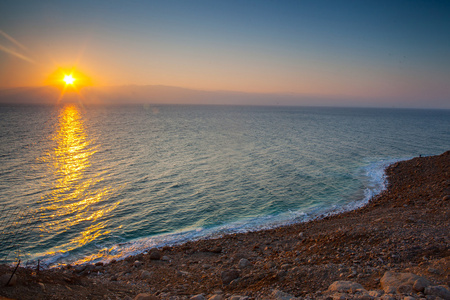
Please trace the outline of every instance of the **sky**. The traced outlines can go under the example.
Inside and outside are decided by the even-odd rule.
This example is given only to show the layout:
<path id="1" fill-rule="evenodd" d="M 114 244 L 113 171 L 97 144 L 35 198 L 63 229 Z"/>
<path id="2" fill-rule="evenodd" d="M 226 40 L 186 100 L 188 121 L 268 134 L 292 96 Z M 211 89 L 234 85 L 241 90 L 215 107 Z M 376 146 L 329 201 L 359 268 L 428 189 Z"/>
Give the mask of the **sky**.
<path id="1" fill-rule="evenodd" d="M 95 86 L 160 85 L 212 91 L 236 91 L 248 93 L 270 93 L 318 97 L 333 99 L 357 99 L 362 106 L 382 104 L 404 107 L 450 108 L 450 1 L 320 1 L 252 1 L 248 0 L 204 1 L 188 0 L 144 1 L 38 1 L 2 0 L 0 4 L 0 89 L 44 85 L 57 68 L 75 68 L 90 78 L 90 84 Z"/>

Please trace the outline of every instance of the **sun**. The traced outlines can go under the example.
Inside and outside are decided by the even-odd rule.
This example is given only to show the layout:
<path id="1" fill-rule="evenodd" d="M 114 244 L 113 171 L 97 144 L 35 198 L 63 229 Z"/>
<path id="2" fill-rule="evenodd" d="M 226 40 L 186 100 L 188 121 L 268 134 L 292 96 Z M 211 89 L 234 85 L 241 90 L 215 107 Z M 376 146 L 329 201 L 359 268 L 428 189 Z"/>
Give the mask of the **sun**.
<path id="1" fill-rule="evenodd" d="M 59 67 L 48 76 L 44 83 L 47 85 L 54 87 L 60 90 L 60 94 L 57 100 L 57 103 L 64 102 L 82 101 L 86 100 L 83 95 L 83 88 L 93 86 L 91 78 L 86 75 L 82 72 L 78 70 L 75 66 L 70 67 L 72 68 Z"/>
<path id="2" fill-rule="evenodd" d="M 66 84 L 67 85 L 72 85 L 76 79 L 74 78 L 73 78 L 72 74 L 68 75 L 65 75 L 63 80 Z"/>

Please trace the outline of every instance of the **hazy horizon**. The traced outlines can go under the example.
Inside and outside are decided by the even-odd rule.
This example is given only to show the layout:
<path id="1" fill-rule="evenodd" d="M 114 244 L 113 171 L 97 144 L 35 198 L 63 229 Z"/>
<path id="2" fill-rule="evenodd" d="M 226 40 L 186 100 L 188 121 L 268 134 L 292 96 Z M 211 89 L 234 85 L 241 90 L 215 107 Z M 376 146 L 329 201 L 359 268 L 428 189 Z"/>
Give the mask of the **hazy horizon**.
<path id="1" fill-rule="evenodd" d="M 210 93 L 223 93 L 268 97 L 275 95 L 285 97 L 282 102 L 297 106 L 310 105 L 377 107 L 450 108 L 450 41 L 447 36 L 450 29 L 450 3 L 443 1 L 380 1 L 374 2 L 346 1 L 179 1 L 90 2 L 18 1 L 0 3 L 0 89 L 54 85 L 67 92 L 62 80 L 64 72 L 75 72 L 75 91 L 132 86 L 138 88 L 148 86 L 163 86 Z M 243 99 L 257 105 L 276 104 L 273 100 Z M 189 95 L 181 95 L 180 102 L 189 103 Z M 240 99 L 230 99 L 230 105 Z"/>
<path id="2" fill-rule="evenodd" d="M 283 106 L 302 107 L 381 108 L 414 109 L 450 109 L 450 103 L 444 101 L 439 107 L 433 103 L 419 101 L 399 104 L 388 99 L 362 102 L 360 98 L 334 98 L 317 95 L 311 95 L 272 93 L 249 93 L 237 91 L 200 90 L 160 85 L 125 85 L 121 86 L 96 86 L 84 87 L 78 92 L 70 91 L 61 98 L 61 92 L 59 88 L 52 86 L 30 87 L 23 87 L 0 89 L 0 104 L 36 104 L 55 105 L 69 103 L 77 103 L 83 105 L 159 105 L 163 104 L 172 105 L 228 105 L 251 106 Z"/>

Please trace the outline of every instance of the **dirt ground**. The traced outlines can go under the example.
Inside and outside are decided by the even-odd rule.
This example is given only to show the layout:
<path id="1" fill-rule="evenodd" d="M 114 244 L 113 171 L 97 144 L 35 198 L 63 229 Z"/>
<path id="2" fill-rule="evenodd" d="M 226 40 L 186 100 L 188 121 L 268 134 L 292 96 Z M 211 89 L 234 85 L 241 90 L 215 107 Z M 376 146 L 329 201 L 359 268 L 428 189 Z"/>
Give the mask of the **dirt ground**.
<path id="1" fill-rule="evenodd" d="M 450 214 L 450 150 L 438 156 L 417 158 L 393 164 L 387 170 L 389 184 L 387 190 L 375 198 L 366 206 L 357 210 L 308 222 L 262 231 L 228 235 L 220 238 L 190 242 L 177 246 L 158 249 L 149 249 L 146 253 L 105 264 L 74 266 L 69 265 L 59 269 L 41 270 L 18 268 L 13 286 L 5 286 L 4 278 L 9 277 L 13 269 L 4 265 L 0 266 L 1 284 L 0 299 L 132 299 L 142 292 L 154 295 L 153 299 L 188 299 L 202 293 L 207 299 L 219 294 L 217 299 L 268 299 L 275 289 L 296 297 L 315 299 L 336 280 L 351 280 L 359 283 L 367 289 L 380 290 L 380 279 L 386 271 L 410 272 L 427 278 L 435 284 L 450 285 Z"/>

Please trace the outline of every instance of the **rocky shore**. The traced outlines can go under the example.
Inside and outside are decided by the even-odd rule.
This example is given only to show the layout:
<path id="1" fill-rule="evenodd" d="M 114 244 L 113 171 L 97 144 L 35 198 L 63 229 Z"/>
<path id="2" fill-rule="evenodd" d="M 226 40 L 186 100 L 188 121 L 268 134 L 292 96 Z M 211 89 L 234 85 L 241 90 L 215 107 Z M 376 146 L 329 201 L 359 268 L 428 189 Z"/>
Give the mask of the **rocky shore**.
<path id="1" fill-rule="evenodd" d="M 151 249 L 142 254 L 106 264 L 67 266 L 59 269 L 41 270 L 19 268 L 9 284 L 5 286 L 13 270 L 7 266 L 0 266 L 0 299 L 210 299 L 214 300 L 225 299 L 241 300 L 250 299 L 450 299 L 450 209 L 450 150 L 438 156 L 415 158 L 411 160 L 393 164 L 386 170 L 389 182 L 388 189 L 361 209 L 309 222 L 262 231 L 229 235 L 216 239 L 196 241 L 177 246 Z"/>

